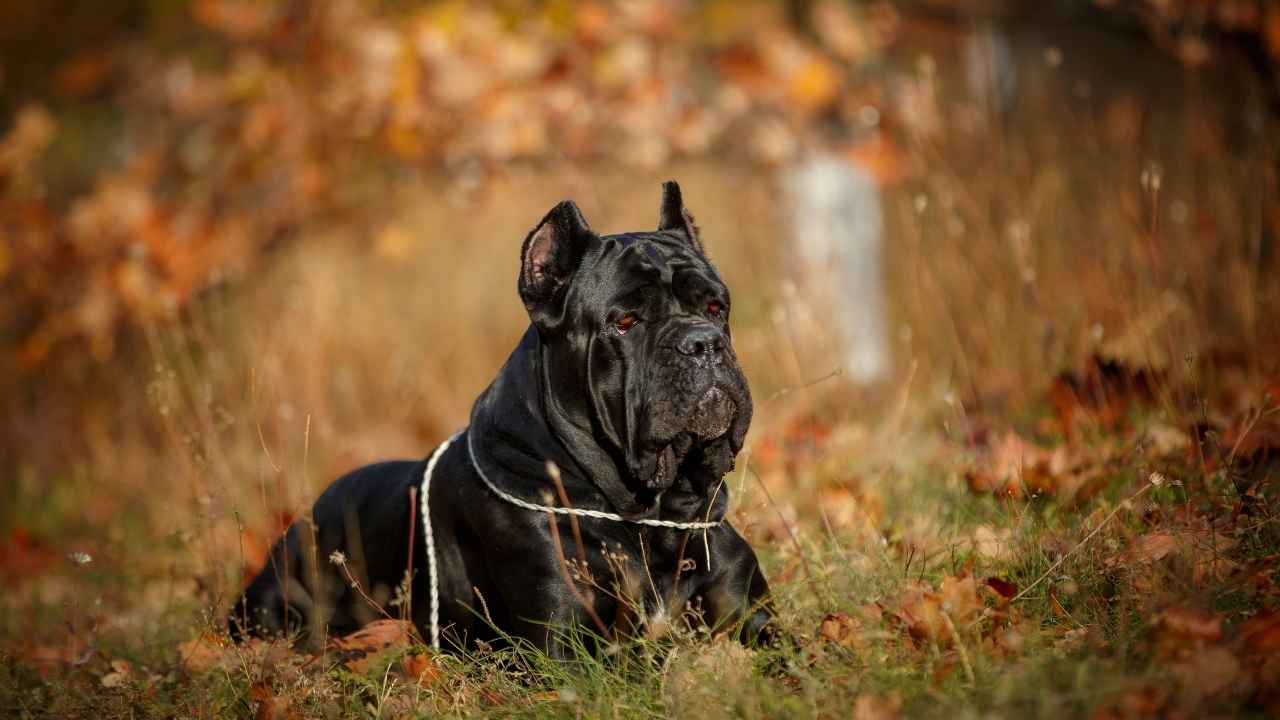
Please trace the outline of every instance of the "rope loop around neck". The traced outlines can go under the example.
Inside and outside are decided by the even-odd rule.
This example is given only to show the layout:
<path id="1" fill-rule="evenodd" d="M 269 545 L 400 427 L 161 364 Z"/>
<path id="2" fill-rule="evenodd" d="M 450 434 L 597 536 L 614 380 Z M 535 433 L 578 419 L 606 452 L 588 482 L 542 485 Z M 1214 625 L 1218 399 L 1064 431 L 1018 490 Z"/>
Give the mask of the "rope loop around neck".
<path id="1" fill-rule="evenodd" d="M 472 435 L 468 432 L 467 445 L 470 461 L 483 482 L 498 497 L 509 503 L 532 511 L 586 517 L 658 527 L 681 529 L 708 529 L 720 526 L 721 520 L 684 522 L 667 520 L 643 518 L 627 518 L 618 514 L 603 511 L 543 505 L 526 501 L 503 491 L 490 480 L 478 462 L 474 449 Z"/>
<path id="2" fill-rule="evenodd" d="M 439 589 L 438 570 L 433 529 L 429 509 L 429 487 L 437 463 L 447 449 L 463 432 L 467 432 L 467 447 L 470 463 L 489 490 L 501 499 L 513 505 L 535 512 L 593 518 L 661 528 L 705 531 L 720 526 L 723 520 L 685 522 L 644 518 L 627 518 L 617 514 L 603 511 L 545 505 L 529 502 L 503 491 L 491 481 L 478 462 L 471 433 L 464 428 L 451 436 L 438 446 L 429 457 L 423 475 L 420 493 L 424 540 L 428 565 L 430 592 L 430 639 L 433 650 L 439 650 Z M 710 562 L 709 545 L 707 551 L 709 568 Z M 704 534 L 704 545 L 708 542 Z"/>

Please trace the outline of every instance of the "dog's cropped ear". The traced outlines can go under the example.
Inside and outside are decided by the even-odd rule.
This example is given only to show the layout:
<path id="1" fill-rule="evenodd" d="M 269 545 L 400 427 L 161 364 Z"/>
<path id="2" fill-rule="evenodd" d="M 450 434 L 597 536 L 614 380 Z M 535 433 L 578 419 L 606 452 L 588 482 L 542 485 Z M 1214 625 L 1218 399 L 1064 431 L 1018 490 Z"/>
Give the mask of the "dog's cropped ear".
<path id="1" fill-rule="evenodd" d="M 682 194 L 678 183 L 674 181 L 668 181 L 663 184 L 663 193 L 658 230 L 663 231 L 675 230 L 684 232 L 697 250 L 703 253 L 703 248 L 699 235 L 699 231 L 692 215 L 683 204 Z"/>
<path id="2" fill-rule="evenodd" d="M 519 293 L 532 318 L 536 323 L 576 270 L 595 235 L 574 202 L 566 200 L 556 205 L 528 235 L 523 244 L 521 270 L 518 285 Z"/>

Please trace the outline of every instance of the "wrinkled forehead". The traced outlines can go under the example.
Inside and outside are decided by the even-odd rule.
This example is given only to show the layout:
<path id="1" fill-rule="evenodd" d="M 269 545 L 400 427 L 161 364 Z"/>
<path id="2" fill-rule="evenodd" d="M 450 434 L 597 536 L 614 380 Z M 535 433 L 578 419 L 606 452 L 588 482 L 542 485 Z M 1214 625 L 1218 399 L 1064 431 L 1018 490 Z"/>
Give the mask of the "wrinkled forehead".
<path id="1" fill-rule="evenodd" d="M 596 274 L 603 279 L 611 278 L 619 282 L 633 282 L 641 279 L 656 282 L 670 283 L 674 276 L 690 272 L 697 273 L 716 283 L 720 281 L 709 261 L 679 233 L 658 231 L 609 235 L 601 237 L 601 247 L 595 263 Z"/>

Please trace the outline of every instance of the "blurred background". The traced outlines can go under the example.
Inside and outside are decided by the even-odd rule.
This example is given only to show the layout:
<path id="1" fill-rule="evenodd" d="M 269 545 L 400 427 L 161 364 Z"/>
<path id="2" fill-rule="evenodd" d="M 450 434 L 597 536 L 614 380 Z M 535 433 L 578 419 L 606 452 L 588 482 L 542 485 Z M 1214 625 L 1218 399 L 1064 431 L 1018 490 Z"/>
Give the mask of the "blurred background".
<path id="1" fill-rule="evenodd" d="M 734 339 L 759 403 L 749 448 L 765 464 L 784 439 L 833 432 L 863 443 L 876 463 L 914 446 L 873 441 L 929 432 L 977 412 L 1025 418 L 1058 382 L 1129 367 L 1226 393 L 1252 379 L 1277 377 L 1277 114 L 1280 110 L 1280 6 L 1259 0 L 946 1 L 708 0 L 413 2 L 406 0 L 51 0 L 0 4 L 0 576 L 15 582 L 3 633 L 28 633 L 77 591 L 55 573 L 71 550 L 93 556 L 107 599 L 139 622 L 174 593 L 222 603 L 261 561 L 268 542 L 338 473 L 384 456 L 419 457 L 466 421 L 471 401 L 493 376 L 528 322 L 515 292 L 519 242 L 554 202 L 572 197 L 598 232 L 655 228 L 662 179 L 678 179 L 713 259 L 734 292 Z M 807 495 L 788 484 L 786 467 L 768 475 L 792 519 L 806 517 Z"/>

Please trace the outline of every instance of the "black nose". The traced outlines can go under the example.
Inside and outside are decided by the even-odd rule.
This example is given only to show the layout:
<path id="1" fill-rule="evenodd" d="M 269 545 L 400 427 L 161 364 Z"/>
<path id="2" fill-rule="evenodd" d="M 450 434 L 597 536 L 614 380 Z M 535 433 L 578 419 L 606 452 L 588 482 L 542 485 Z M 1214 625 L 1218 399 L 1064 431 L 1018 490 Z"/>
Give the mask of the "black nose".
<path id="1" fill-rule="evenodd" d="M 688 329 L 676 345 L 679 352 L 687 356 L 700 357 L 713 357 L 718 356 L 725 350 L 725 336 L 719 328 L 709 324 L 701 324 Z"/>

